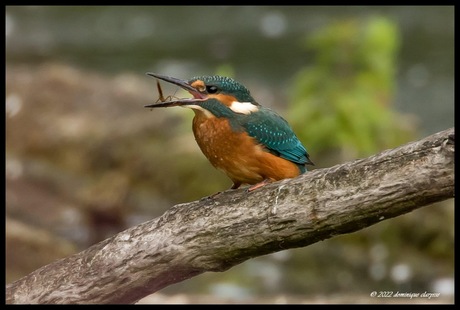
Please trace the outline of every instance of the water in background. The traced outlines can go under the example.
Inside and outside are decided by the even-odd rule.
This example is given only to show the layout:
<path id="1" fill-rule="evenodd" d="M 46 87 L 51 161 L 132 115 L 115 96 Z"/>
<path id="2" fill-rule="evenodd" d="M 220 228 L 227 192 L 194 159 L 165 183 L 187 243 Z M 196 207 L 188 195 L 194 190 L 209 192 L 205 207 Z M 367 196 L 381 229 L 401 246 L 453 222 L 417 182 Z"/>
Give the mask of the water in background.
<path id="1" fill-rule="evenodd" d="M 453 126 L 454 70 L 454 6 L 344 6 L 340 7 L 296 6 L 279 7 L 265 6 L 213 6 L 85 7 L 36 6 L 22 7 L 8 6 L 6 10 L 6 63 L 40 63 L 46 61 L 61 61 L 105 72 L 133 71 L 141 75 L 148 71 L 159 72 L 185 78 L 198 75 L 215 73 L 219 69 L 228 68 L 251 89 L 257 89 L 270 104 L 283 106 L 293 76 L 301 66 L 309 65 L 310 58 L 304 47 L 306 37 L 312 32 L 335 20 L 380 15 L 391 18 L 399 25 L 402 35 L 396 106 L 400 111 L 412 113 L 420 117 L 421 135 L 427 135 Z"/>
<path id="2" fill-rule="evenodd" d="M 197 6 L 109 7 L 7 6 L 6 11 L 7 117 L 7 185 L 6 189 L 7 237 L 7 279 L 15 279 L 57 258 L 69 255 L 126 228 L 160 215 L 175 203 L 198 199 L 231 185 L 228 179 L 213 169 L 199 151 L 191 133 L 190 123 L 183 120 L 186 111 L 148 111 L 142 106 L 155 98 L 155 83 L 144 73 L 150 71 L 183 78 L 219 72 L 233 75 L 247 86 L 258 101 L 284 114 L 294 78 L 301 68 L 311 65 L 313 56 L 305 47 L 306 40 L 311 34 L 335 21 L 380 15 L 392 19 L 398 25 L 402 35 L 397 76 L 397 93 L 394 105 L 401 112 L 412 114 L 418 119 L 419 136 L 423 136 L 452 127 L 454 122 L 454 7 L 370 6 L 317 7 L 303 6 L 276 7 L 266 6 Z M 250 260 L 224 273 L 208 273 L 167 288 L 163 292 L 202 292 L 239 301 L 258 294 L 286 293 L 304 295 L 318 294 L 329 297 L 340 292 L 369 296 L 370 291 L 392 289 L 453 293 L 453 200 L 444 205 L 424 208 L 355 233 L 341 236 L 300 249 L 284 251 Z M 322 164 L 313 158 L 318 168 Z"/>

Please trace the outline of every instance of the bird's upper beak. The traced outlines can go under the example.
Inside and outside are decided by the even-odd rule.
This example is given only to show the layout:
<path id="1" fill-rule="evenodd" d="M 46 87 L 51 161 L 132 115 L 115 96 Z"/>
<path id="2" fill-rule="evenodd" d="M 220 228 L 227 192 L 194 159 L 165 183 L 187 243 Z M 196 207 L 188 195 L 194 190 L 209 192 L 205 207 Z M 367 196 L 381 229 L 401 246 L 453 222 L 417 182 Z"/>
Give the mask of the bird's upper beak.
<path id="1" fill-rule="evenodd" d="M 190 85 L 187 81 L 175 78 L 148 72 L 147 75 L 157 78 L 176 85 L 186 90 L 192 94 L 194 98 L 186 98 L 168 101 L 146 105 L 144 107 L 150 108 L 161 107 L 181 106 L 188 105 L 192 105 L 197 104 L 197 102 L 205 100 L 206 96 L 201 93 L 196 89 Z"/>

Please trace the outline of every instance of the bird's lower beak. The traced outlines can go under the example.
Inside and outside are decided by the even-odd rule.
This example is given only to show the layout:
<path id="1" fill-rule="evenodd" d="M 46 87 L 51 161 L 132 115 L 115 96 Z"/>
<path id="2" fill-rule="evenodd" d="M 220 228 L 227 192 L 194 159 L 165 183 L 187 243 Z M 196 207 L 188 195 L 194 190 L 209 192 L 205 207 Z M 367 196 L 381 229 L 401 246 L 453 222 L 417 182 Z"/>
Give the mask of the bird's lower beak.
<path id="1" fill-rule="evenodd" d="M 168 101 L 157 103 L 145 105 L 144 107 L 149 108 L 166 107 L 181 106 L 192 105 L 196 105 L 197 103 L 197 101 L 202 101 L 201 99 L 197 99 L 191 98 L 189 99 L 185 98 L 183 99 Z"/>
<path id="2" fill-rule="evenodd" d="M 176 85 L 186 90 L 192 94 L 194 98 L 187 98 L 175 100 L 167 101 L 147 105 L 143 106 L 149 108 L 162 107 L 180 106 L 189 105 L 195 105 L 198 101 L 202 101 L 206 98 L 200 93 L 186 81 L 172 77 L 170 77 L 148 72 L 147 75 L 157 78 Z"/>

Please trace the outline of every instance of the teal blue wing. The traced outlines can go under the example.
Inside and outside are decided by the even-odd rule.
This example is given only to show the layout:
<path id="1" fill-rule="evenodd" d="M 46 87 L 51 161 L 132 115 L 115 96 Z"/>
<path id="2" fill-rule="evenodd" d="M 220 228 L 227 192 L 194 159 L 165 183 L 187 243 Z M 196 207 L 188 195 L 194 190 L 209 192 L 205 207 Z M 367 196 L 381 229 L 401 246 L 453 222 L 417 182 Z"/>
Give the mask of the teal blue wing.
<path id="1" fill-rule="evenodd" d="M 289 125 L 284 119 L 273 111 L 267 108 L 260 107 L 259 111 L 246 115 L 240 120 L 240 124 L 250 136 L 254 138 L 260 143 L 265 146 L 268 151 L 282 158 L 286 159 L 299 165 L 302 172 L 306 172 L 305 165 L 308 164 L 314 164 L 309 160 L 309 155 L 306 150 Z"/>

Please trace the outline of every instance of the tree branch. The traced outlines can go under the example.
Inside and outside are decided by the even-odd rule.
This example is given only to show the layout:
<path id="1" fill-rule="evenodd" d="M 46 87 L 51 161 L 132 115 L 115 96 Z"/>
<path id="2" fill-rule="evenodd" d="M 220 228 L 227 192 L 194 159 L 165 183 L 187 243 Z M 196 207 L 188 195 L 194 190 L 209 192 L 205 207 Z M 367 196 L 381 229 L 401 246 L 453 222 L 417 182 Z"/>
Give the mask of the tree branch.
<path id="1" fill-rule="evenodd" d="M 223 271 L 252 257 L 296 247 L 302 247 L 336 235 L 352 232 L 427 205 L 454 197 L 454 127 L 415 142 L 366 158 L 324 169 L 318 169 L 296 178 L 273 183 L 248 194 L 244 189 L 224 192 L 214 199 L 206 199 L 174 206 L 159 217 L 126 230 L 83 251 L 45 266 L 11 284 L 6 286 L 6 303 L 133 303 L 145 296 L 172 284 L 207 271 Z"/>

